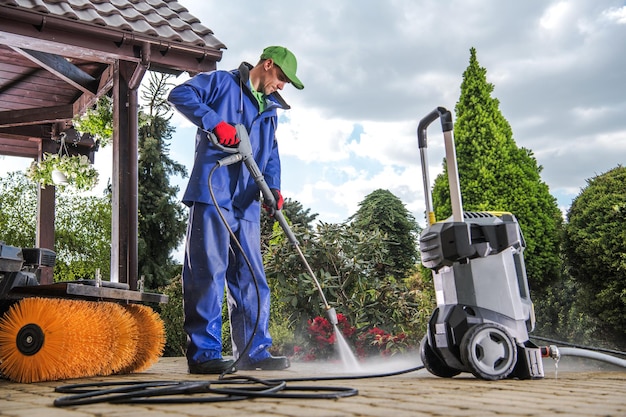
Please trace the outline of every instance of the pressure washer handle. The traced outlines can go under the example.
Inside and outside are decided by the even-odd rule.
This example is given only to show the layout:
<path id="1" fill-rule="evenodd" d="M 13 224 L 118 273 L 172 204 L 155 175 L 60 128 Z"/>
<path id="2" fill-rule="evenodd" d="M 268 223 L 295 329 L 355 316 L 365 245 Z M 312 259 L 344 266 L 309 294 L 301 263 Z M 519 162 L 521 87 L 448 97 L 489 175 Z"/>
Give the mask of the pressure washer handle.
<path id="1" fill-rule="evenodd" d="M 265 204 L 271 207 L 276 207 L 276 201 L 274 196 L 266 182 L 264 177 L 253 157 L 253 152 L 248 132 L 243 124 L 236 124 L 235 127 L 239 140 L 238 147 L 227 147 L 220 144 L 216 135 L 210 131 L 206 131 L 209 139 L 216 148 L 232 155 L 223 159 L 218 162 L 222 166 L 241 161 L 243 161 L 251 176 L 261 191 Z M 286 223 L 284 218 L 278 210 L 274 212 L 275 217 L 283 227 L 281 221 Z M 285 231 L 288 236 L 290 241 L 295 241 L 295 237 L 291 231 Z"/>
<path id="2" fill-rule="evenodd" d="M 442 131 L 445 132 L 451 131 L 453 128 L 452 116 L 450 111 L 443 107 L 438 107 L 432 111 L 419 122 L 417 131 L 418 141 L 419 148 L 427 148 L 427 129 L 430 124 L 439 118 L 441 119 Z"/>
<path id="3" fill-rule="evenodd" d="M 418 125 L 417 132 L 423 178 L 424 190 L 426 201 L 426 209 L 428 225 L 432 225 L 436 221 L 434 213 L 432 195 L 430 191 L 430 187 L 429 168 L 427 154 L 427 129 L 430 124 L 439 118 L 441 122 L 443 132 L 446 156 L 453 220 L 456 222 L 463 222 L 463 214 L 458 172 L 454 140 L 452 135 L 453 125 L 451 112 L 443 107 L 437 107 L 421 120 Z"/>
<path id="4" fill-rule="evenodd" d="M 214 146 L 220 150 L 226 153 L 234 154 L 239 152 L 238 147 L 228 147 L 223 145 L 219 143 L 219 141 L 217 137 L 213 132 L 208 130 L 203 130 L 206 132 L 209 139 Z"/>

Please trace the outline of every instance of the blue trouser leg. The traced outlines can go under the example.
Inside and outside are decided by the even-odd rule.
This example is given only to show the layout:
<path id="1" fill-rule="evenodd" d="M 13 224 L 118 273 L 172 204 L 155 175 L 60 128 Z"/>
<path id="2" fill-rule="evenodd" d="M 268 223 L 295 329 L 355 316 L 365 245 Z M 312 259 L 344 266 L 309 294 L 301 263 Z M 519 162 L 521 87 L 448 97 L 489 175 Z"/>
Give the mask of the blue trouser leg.
<path id="1" fill-rule="evenodd" d="M 260 224 L 240 219 L 238 230 L 236 234 L 245 254 L 248 258 L 255 275 L 256 283 L 247 264 L 239 248 L 234 248 L 236 260 L 234 268 L 229 268 L 227 273 L 228 293 L 228 304 L 230 316 L 233 351 L 235 358 L 239 357 L 243 352 L 249 340 L 253 337 L 250 348 L 241 360 L 244 364 L 267 358 L 271 354 L 266 350 L 271 346 L 272 340 L 268 331 L 270 304 L 270 291 L 264 271 L 260 245 Z M 258 316 L 258 326 L 255 333 L 254 328 Z"/>
<path id="2" fill-rule="evenodd" d="M 198 203 L 190 207 L 184 263 L 182 276 L 183 286 L 184 328 L 188 336 L 187 359 L 189 363 L 198 363 L 213 359 L 218 359 L 222 357 L 222 307 L 229 248 L 229 240 L 227 231 L 217 215 L 214 206 Z"/>
<path id="3" fill-rule="evenodd" d="M 229 252 L 230 236 L 214 206 L 195 202 L 190 211 L 183 271 L 183 287 L 185 320 L 184 327 L 188 337 L 187 359 L 190 364 L 221 358 L 222 344 L 221 328 L 222 324 L 221 315 L 225 281 L 228 286 L 229 310 L 234 354 L 238 358 L 253 333 L 257 315 L 257 293 L 251 273 L 239 249 L 233 244 L 233 253 Z M 260 225 L 235 218 L 231 211 L 223 210 L 222 212 L 249 258 L 258 282 L 261 310 L 258 327 L 247 357 L 241 360 L 259 360 L 269 356 L 266 349 L 272 344 L 268 331 L 269 317 L 269 290 L 264 273 L 260 248 Z"/>

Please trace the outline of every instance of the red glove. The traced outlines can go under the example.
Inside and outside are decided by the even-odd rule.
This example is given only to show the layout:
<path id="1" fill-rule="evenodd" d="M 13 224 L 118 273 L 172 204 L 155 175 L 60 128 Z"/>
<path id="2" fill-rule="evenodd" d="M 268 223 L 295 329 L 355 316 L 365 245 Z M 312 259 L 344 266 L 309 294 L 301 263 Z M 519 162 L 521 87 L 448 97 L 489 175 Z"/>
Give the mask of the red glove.
<path id="1" fill-rule="evenodd" d="M 219 144 L 224 146 L 233 147 L 237 145 L 240 141 L 239 137 L 238 139 L 236 128 L 231 125 L 223 121 L 219 122 L 213 130 L 214 133 L 218 139 Z"/>
<path id="2" fill-rule="evenodd" d="M 276 189 L 271 189 L 271 191 L 274 197 L 276 204 L 276 209 L 278 210 L 282 210 L 284 204 L 284 200 L 280 190 Z"/>
<path id="3" fill-rule="evenodd" d="M 267 211 L 270 216 L 273 216 L 275 210 L 282 210 L 283 204 L 284 204 L 284 200 L 280 190 L 276 189 L 271 189 L 271 191 L 274 197 L 275 201 L 275 207 L 271 207 L 265 204 L 263 204 L 264 209 Z"/>

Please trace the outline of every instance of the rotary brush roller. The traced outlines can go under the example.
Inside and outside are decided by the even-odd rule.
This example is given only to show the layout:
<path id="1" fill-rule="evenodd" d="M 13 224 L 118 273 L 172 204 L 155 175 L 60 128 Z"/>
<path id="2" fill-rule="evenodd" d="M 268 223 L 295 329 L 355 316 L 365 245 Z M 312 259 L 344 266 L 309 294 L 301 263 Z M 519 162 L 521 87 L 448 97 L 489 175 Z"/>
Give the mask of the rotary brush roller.
<path id="1" fill-rule="evenodd" d="M 128 290 L 128 285 L 97 280 L 86 280 L 39 285 L 38 274 L 40 267 L 53 267 L 56 257 L 55 253 L 46 249 L 18 248 L 0 243 L 0 376 L 15 382 L 25 383 L 116 374 L 124 374 L 144 371 L 154 364 L 162 354 L 165 343 L 164 323 L 156 312 L 139 302 L 167 302 L 167 296 Z"/>

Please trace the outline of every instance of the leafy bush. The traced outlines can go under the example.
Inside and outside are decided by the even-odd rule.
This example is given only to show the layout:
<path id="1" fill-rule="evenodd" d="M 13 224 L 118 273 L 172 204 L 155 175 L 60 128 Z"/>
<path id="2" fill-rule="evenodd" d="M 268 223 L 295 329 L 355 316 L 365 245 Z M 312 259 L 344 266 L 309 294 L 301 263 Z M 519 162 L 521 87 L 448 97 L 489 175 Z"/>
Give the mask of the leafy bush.
<path id="1" fill-rule="evenodd" d="M 76 130 L 82 133 L 87 133 L 91 134 L 101 147 L 107 146 L 111 140 L 113 133 L 113 99 L 105 95 L 100 98 L 94 108 L 88 110 L 83 114 L 74 118 L 73 123 Z"/>
<path id="2" fill-rule="evenodd" d="M 378 327 L 392 334 L 405 332 L 410 340 L 419 340 L 425 331 L 427 321 L 433 307 L 433 293 L 429 281 L 424 282 L 417 268 L 409 278 L 387 277 L 379 280 L 378 269 L 386 253 L 384 237 L 378 230 L 366 232 L 347 224 L 333 224 L 319 223 L 313 233 L 297 226 L 292 229 L 300 239 L 301 248 L 319 282 L 328 304 L 346 317 L 358 330 Z M 275 234 L 265 253 L 265 264 L 273 298 L 272 317 L 287 323 L 294 332 L 307 327 L 310 319 L 319 315 L 325 308 L 316 286 L 304 267 L 297 253 L 279 230 L 275 230 Z M 307 336 L 296 333 L 296 341 Z"/>
<path id="3" fill-rule="evenodd" d="M 166 343 L 164 351 L 164 356 L 172 356 L 176 357 L 185 355 L 187 339 L 183 326 L 184 319 L 182 293 L 182 281 L 180 275 L 167 286 L 161 292 L 169 297 L 168 303 L 161 305 L 160 310 L 160 315 L 165 324 L 166 338 Z"/>
<path id="4" fill-rule="evenodd" d="M 626 282 L 624 278 L 626 269 L 626 203 L 626 167 L 619 166 L 587 181 L 588 185 L 573 201 L 567 215 L 568 220 L 564 244 L 569 273 L 581 290 L 577 297 L 577 301 L 584 312 L 599 320 L 599 328 L 596 337 L 611 339 L 622 345 L 626 339 Z"/>

